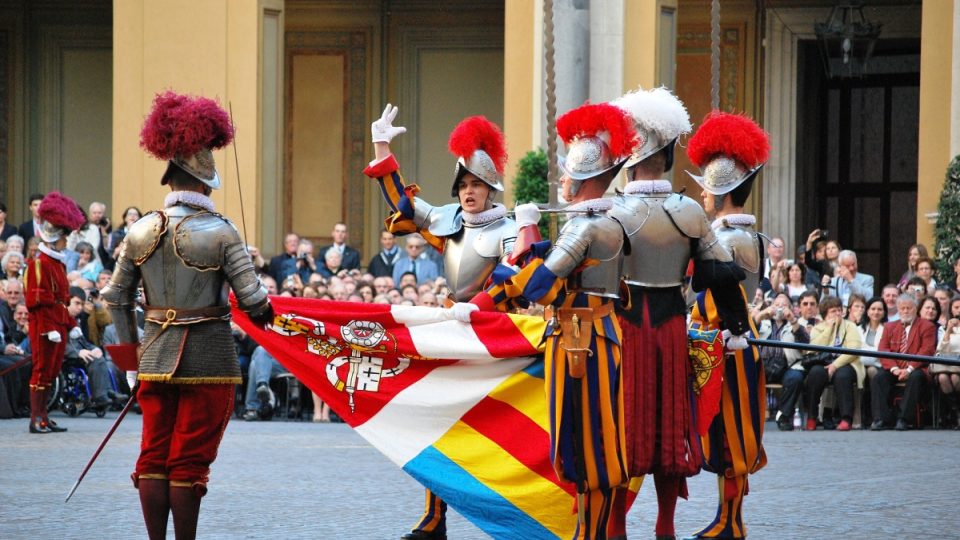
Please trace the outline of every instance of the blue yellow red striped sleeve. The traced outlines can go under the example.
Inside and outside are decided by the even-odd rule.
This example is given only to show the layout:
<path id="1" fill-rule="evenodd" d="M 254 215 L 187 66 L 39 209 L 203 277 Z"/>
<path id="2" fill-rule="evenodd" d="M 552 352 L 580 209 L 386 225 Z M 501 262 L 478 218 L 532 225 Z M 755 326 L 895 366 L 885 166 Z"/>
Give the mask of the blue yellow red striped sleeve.
<path id="1" fill-rule="evenodd" d="M 420 189 L 416 184 L 406 185 L 399 170 L 399 165 L 394 155 L 390 154 L 386 157 L 370 164 L 363 171 L 366 176 L 377 179 L 384 199 L 390 208 L 392 214 L 384 220 L 385 228 L 390 232 L 399 236 L 416 232 L 420 233 L 431 246 L 442 252 L 444 245 L 443 239 L 431 234 L 426 230 L 419 227 L 414 223 L 415 198 Z"/>
<path id="2" fill-rule="evenodd" d="M 524 298 L 532 302 L 544 305 L 552 304 L 564 287 L 565 279 L 557 276 L 545 265 L 543 259 L 535 259 L 514 275 L 504 280 L 500 283 L 495 283 L 470 301 L 487 310 L 517 298 Z"/>

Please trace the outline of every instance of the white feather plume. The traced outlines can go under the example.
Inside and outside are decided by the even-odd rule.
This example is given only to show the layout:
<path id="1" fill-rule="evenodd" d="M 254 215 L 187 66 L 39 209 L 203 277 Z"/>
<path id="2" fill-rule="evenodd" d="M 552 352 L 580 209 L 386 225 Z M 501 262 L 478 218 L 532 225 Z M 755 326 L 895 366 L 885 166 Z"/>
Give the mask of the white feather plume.
<path id="1" fill-rule="evenodd" d="M 611 103 L 627 112 L 642 131 L 655 133 L 663 143 L 672 140 L 681 135 L 692 131 L 692 127 L 688 113 L 683 104 L 676 96 L 664 87 L 660 87 L 650 90 L 641 89 L 627 93 Z"/>

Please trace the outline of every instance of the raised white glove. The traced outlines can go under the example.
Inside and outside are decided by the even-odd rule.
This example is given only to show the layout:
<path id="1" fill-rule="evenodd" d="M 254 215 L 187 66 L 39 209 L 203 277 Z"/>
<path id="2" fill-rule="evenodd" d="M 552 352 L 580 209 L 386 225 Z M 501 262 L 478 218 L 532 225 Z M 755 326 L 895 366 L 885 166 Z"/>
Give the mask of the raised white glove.
<path id="1" fill-rule="evenodd" d="M 398 113 L 398 108 L 388 103 L 385 108 L 380 118 L 371 124 L 372 143 L 383 142 L 388 143 L 396 136 L 406 132 L 406 128 L 399 126 L 394 127 L 392 123 Z"/>
<path id="2" fill-rule="evenodd" d="M 63 340 L 61 334 L 57 331 L 51 331 L 45 334 L 48 340 L 54 343 L 59 343 Z"/>
<path id="3" fill-rule="evenodd" d="M 533 203 L 520 204 L 514 208 L 515 218 L 518 228 L 528 225 L 535 225 L 539 222 L 541 215 L 540 209 Z"/>
<path id="4" fill-rule="evenodd" d="M 80 327 L 75 327 L 70 330 L 70 331 L 68 335 L 69 339 L 77 339 L 81 337 L 83 335 L 81 330 Z"/>
<path id="5" fill-rule="evenodd" d="M 467 302 L 456 302 L 450 309 L 455 319 L 461 322 L 467 323 L 471 323 L 471 313 L 480 309 L 476 304 L 474 304 Z"/>
<path id="6" fill-rule="evenodd" d="M 722 335 L 724 339 L 724 344 L 726 349 L 731 351 L 742 350 L 746 349 L 749 345 L 746 339 L 746 333 L 741 335 L 734 335 L 728 330 L 723 330 Z"/>

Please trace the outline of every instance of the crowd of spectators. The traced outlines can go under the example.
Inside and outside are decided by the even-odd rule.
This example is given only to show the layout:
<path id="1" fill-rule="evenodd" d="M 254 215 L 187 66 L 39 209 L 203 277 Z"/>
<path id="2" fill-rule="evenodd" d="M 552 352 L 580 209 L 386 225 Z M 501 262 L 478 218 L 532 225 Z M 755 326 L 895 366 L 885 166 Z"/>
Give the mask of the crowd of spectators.
<path id="1" fill-rule="evenodd" d="M 860 270 L 856 253 L 815 229 L 789 260 L 785 239 L 774 236 L 767 241 L 762 289 L 752 303 L 752 315 L 763 339 L 960 358 L 960 260 L 954 267 L 957 276 L 942 276 L 939 284 L 932 273 L 935 265 L 924 245 L 916 244 L 908 250 L 905 270 L 897 282 L 884 285 L 878 295 L 873 275 Z M 918 426 L 917 408 L 929 395 L 940 401 L 941 424 L 960 427 L 960 367 L 944 364 L 898 361 L 853 355 L 828 356 L 766 346 L 761 351 L 769 382 L 783 387 L 772 407 L 779 429 L 900 429 Z M 317 249 L 311 241 L 291 232 L 284 237 L 283 252 L 267 259 L 256 246 L 247 246 L 256 269 L 271 294 L 340 301 L 441 307 L 449 295 L 441 255 L 417 233 L 398 238 L 386 230 L 380 232 L 380 248 L 363 267 L 360 253 L 350 245 L 347 224 L 337 222 L 330 233 L 332 244 Z M 135 206 L 120 213 L 120 225 L 113 228 L 104 204 L 95 202 L 87 208 L 88 223 L 68 239 L 66 263 L 71 289 L 70 313 L 76 315 L 84 336 L 68 346 L 66 366 L 86 369 L 90 382 L 91 403 L 96 406 L 116 406 L 126 399 L 135 379 L 125 379 L 101 346 L 116 341 L 109 314 L 99 300 L 99 291 L 106 286 L 128 227 L 143 215 Z M 0 380 L 0 418 L 28 414 L 29 344 L 21 279 L 27 260 L 36 254 L 37 210 L 42 195 L 30 197 L 31 218 L 18 227 L 6 222 L 7 208 L 0 203 L 0 370 L 19 364 Z M 251 422 L 269 418 L 278 404 L 272 380 L 288 376 L 282 365 L 234 324 L 234 339 L 246 383 L 238 390 L 238 413 Z M 316 396 L 294 394 L 289 409 L 300 415 L 312 406 L 314 422 L 326 422 L 336 418 Z"/>
<path id="2" fill-rule="evenodd" d="M 960 361 L 960 259 L 953 265 L 955 276 L 943 276 L 940 284 L 934 277 L 935 262 L 923 244 L 912 245 L 907 252 L 906 269 L 897 282 L 884 285 L 878 297 L 873 275 L 860 270 L 856 252 L 845 249 L 819 229 L 812 231 L 796 252 L 797 259 L 786 259 L 785 241 L 773 236 L 767 243 L 765 277 L 754 303 L 753 316 L 763 339 L 942 357 Z M 930 410 L 926 403 L 937 402 L 940 424 L 960 429 L 960 367 L 944 364 L 877 358 L 858 355 L 786 352 L 775 347 L 764 347 L 760 352 L 766 363 L 767 382 L 782 385 L 782 390 L 772 406 L 780 430 L 825 428 L 844 431 L 857 428 L 906 430 L 919 427 L 924 420 L 921 410 Z"/>

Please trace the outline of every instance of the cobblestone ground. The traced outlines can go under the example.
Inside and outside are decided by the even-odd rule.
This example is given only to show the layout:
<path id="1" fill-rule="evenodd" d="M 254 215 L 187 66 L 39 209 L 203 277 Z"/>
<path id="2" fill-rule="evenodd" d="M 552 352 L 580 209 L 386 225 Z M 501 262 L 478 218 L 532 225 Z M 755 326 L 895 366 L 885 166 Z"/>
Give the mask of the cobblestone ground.
<path id="1" fill-rule="evenodd" d="M 960 538 L 957 496 L 960 474 L 960 431 L 782 433 L 773 429 L 765 439 L 770 464 L 751 479 L 751 493 L 744 508 L 751 538 Z M 274 421 L 266 422 L 232 421 L 224 438 L 201 511 L 200 538 L 280 538 L 395 539 L 411 525 L 422 507 L 422 489 L 345 425 Z M 85 415 L 75 418 L 56 417 L 70 432 L 58 435 L 28 435 L 26 420 L 0 420 L 0 539 L 110 539 L 145 538 L 136 492 L 128 479 L 137 454 L 141 418 L 135 415 L 128 416 L 69 504 L 62 501 L 116 413 L 108 413 L 106 420 Z M 716 477 L 704 473 L 690 480 L 690 500 L 680 502 L 676 520 L 679 533 L 692 532 L 713 517 L 716 494 Z M 627 520 L 631 538 L 652 538 L 656 507 L 652 481 L 642 491 Z M 479 539 L 487 536 L 452 511 L 449 519 L 450 539 Z"/>

